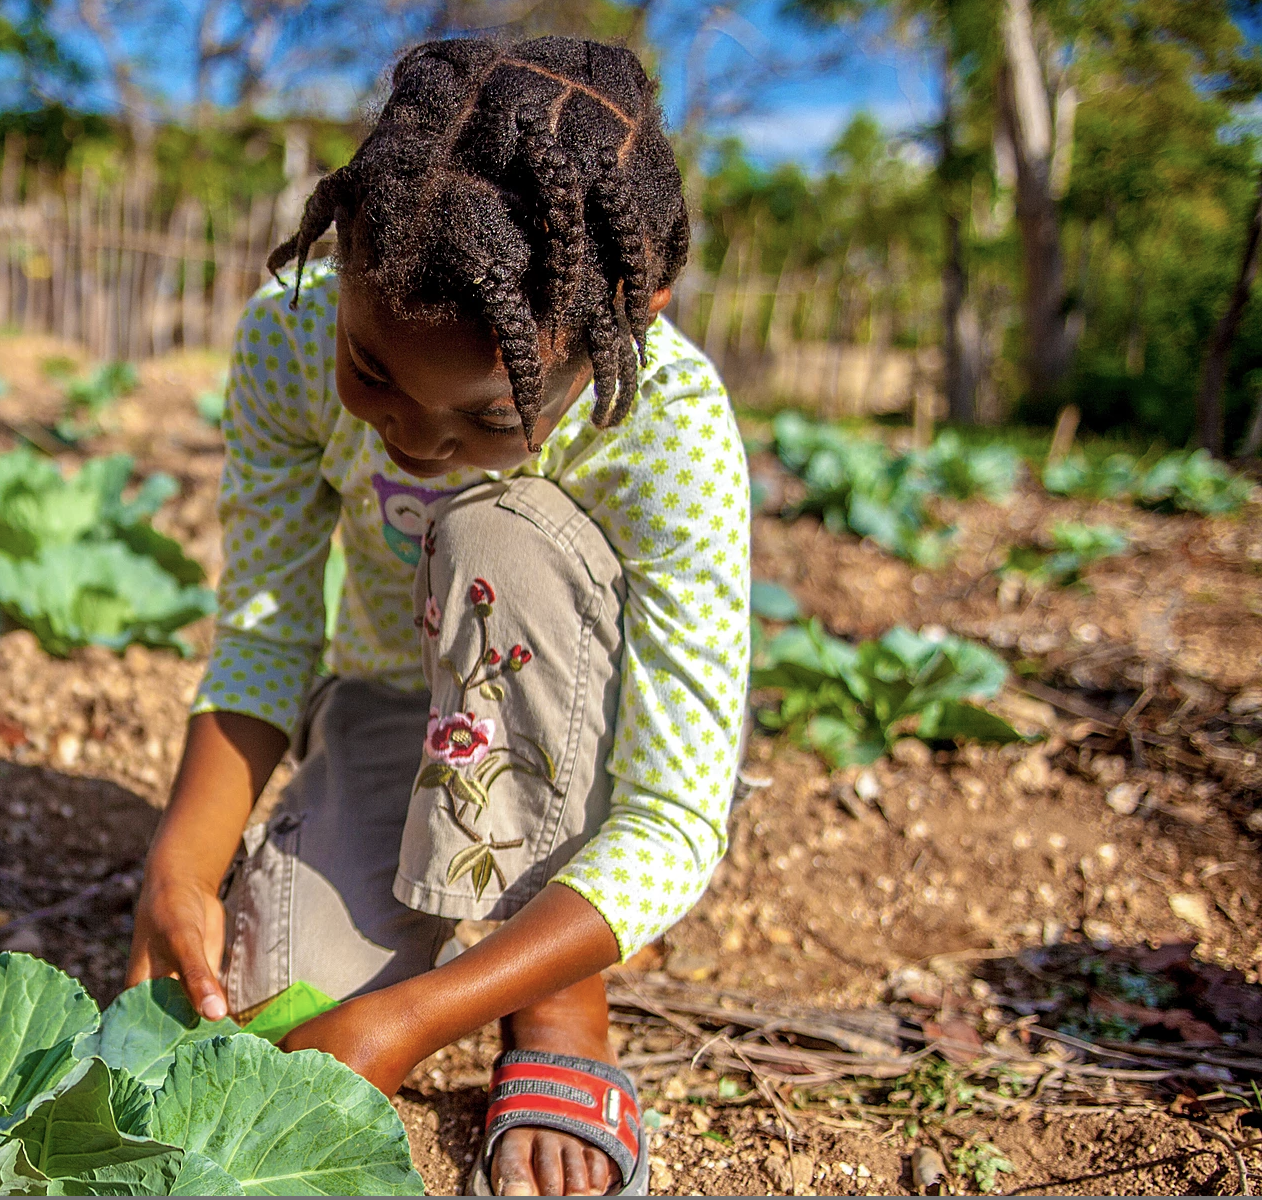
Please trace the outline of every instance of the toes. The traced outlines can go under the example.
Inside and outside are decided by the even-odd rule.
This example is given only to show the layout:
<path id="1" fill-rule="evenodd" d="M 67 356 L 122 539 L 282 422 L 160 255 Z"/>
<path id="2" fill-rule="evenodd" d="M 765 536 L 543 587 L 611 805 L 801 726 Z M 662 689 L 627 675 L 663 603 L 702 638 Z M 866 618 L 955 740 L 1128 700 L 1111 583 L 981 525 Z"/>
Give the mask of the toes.
<path id="1" fill-rule="evenodd" d="M 533 1162 L 535 1177 L 539 1185 L 541 1195 L 559 1196 L 567 1194 L 565 1165 L 563 1154 L 563 1142 L 568 1139 L 561 1135 L 547 1131 L 535 1131 L 534 1141 Z"/>
<path id="2" fill-rule="evenodd" d="M 565 1178 L 564 1195 L 594 1195 L 590 1185 L 588 1167 L 584 1145 L 573 1138 L 564 1138 L 561 1145 L 561 1152 Z"/>
<path id="3" fill-rule="evenodd" d="M 496 1195 L 604 1195 L 616 1177 L 616 1169 L 607 1155 L 581 1139 L 554 1131 L 520 1127 L 507 1131 L 497 1144 L 491 1166 L 490 1181 Z"/>
<path id="4" fill-rule="evenodd" d="M 586 1161 L 588 1181 L 590 1186 L 589 1195 L 604 1195 L 609 1191 L 611 1183 L 618 1177 L 616 1168 L 609 1157 L 601 1151 L 589 1145 L 584 1147 L 584 1156 Z"/>
<path id="5" fill-rule="evenodd" d="M 505 1133 L 496 1146 L 491 1167 L 491 1181 L 494 1192 L 499 1195 L 543 1195 L 536 1181 L 532 1167 L 532 1155 L 534 1144 L 533 1131 L 523 1128 L 515 1128 Z"/>

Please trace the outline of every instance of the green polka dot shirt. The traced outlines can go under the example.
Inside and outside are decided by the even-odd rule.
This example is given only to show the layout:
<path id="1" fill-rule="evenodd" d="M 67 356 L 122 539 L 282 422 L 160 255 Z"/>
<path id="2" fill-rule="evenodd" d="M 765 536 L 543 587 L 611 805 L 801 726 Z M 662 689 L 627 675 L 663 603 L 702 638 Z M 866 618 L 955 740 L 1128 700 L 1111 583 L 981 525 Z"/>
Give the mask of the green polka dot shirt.
<path id="1" fill-rule="evenodd" d="M 710 361 L 661 317 L 650 329 L 639 397 L 622 425 L 601 431 L 590 424 L 591 386 L 546 440 L 539 455 L 512 473 L 546 477 L 567 493 L 598 525 L 622 562 L 627 586 L 621 690 L 614 744 L 606 766 L 614 780 L 611 812 L 595 836 L 556 877 L 590 901 L 613 929 L 624 959 L 680 919 L 698 900 L 724 850 L 746 695 L 748 664 L 749 494 L 746 455 L 725 392 Z M 293 733 L 324 646 L 323 571 L 335 527 L 346 552 L 347 575 L 327 662 L 336 674 L 379 680 L 405 690 L 424 690 L 410 589 L 425 527 L 425 497 L 503 475 L 466 469 L 435 480 L 416 480 L 391 463 L 376 431 L 340 406 L 335 385 L 335 332 L 338 277 L 319 263 L 307 275 L 298 312 L 289 311 L 287 286 L 269 283 L 251 300 L 235 335 L 223 432 L 227 452 L 219 502 L 225 547 L 215 645 L 192 711 L 245 712 Z"/>

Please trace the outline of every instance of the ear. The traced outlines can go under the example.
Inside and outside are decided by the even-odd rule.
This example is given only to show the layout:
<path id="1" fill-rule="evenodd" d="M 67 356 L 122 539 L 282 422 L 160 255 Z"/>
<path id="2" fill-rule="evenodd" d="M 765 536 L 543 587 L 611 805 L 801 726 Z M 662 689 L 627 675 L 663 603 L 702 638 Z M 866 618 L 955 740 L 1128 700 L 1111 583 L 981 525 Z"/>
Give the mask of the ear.
<path id="1" fill-rule="evenodd" d="M 668 286 L 656 290 L 650 299 L 649 308 L 650 317 L 656 317 L 669 303 L 672 297 L 672 288 Z"/>

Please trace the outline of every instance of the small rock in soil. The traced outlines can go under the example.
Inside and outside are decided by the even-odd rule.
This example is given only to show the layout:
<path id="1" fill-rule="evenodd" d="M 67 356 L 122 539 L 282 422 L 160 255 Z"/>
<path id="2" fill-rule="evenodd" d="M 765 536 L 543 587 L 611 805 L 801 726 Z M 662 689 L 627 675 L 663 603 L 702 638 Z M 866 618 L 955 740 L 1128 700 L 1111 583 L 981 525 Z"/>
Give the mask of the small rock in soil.
<path id="1" fill-rule="evenodd" d="M 1175 893 L 1169 896 L 1169 906 L 1175 916 L 1201 930 L 1207 930 L 1210 925 L 1208 907 L 1204 896 L 1192 893 Z"/>
<path id="2" fill-rule="evenodd" d="M 1133 815 L 1139 807 L 1139 803 L 1146 790 L 1146 784 L 1134 782 L 1122 782 L 1114 785 L 1106 794 L 1105 803 L 1113 811 L 1119 815 L 1126 816 Z"/>
<path id="3" fill-rule="evenodd" d="M 676 951 L 670 955 L 666 963 L 666 972 L 673 978 L 683 982 L 701 982 L 708 978 L 715 972 L 716 966 L 714 960 L 702 955 L 697 955 Z"/>
<path id="4" fill-rule="evenodd" d="M 923 1191 L 946 1176 L 946 1167 L 941 1155 L 934 1148 L 921 1146 L 914 1150 L 911 1157 L 911 1166 L 914 1184 Z"/>

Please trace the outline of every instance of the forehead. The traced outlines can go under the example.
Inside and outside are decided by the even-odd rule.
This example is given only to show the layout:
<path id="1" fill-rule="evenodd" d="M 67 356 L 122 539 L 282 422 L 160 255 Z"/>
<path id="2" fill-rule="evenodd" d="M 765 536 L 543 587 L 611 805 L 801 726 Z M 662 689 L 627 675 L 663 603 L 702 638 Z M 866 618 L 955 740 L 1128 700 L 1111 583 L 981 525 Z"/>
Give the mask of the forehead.
<path id="1" fill-rule="evenodd" d="M 383 368 L 393 383 L 409 392 L 409 383 L 497 381 L 502 385 L 508 381 L 494 337 L 483 322 L 426 311 L 401 316 L 360 282 L 346 279 L 341 290 L 340 317 L 344 333 L 365 367 Z"/>

